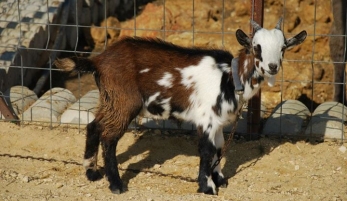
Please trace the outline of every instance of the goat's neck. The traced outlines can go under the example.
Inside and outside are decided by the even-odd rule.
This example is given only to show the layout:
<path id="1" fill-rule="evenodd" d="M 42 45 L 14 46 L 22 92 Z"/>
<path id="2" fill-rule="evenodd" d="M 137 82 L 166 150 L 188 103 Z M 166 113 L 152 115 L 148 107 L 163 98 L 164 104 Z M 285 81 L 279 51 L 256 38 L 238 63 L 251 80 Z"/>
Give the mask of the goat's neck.
<path id="1" fill-rule="evenodd" d="M 254 55 L 252 53 L 245 49 L 244 49 L 240 51 L 238 65 L 239 63 L 238 69 L 239 69 L 238 73 L 242 84 L 243 84 L 244 88 L 244 93 L 243 97 L 247 100 L 251 98 L 256 93 L 257 93 L 260 88 L 261 83 L 264 81 L 264 77 L 258 73 L 256 69 L 255 64 L 256 63 Z"/>

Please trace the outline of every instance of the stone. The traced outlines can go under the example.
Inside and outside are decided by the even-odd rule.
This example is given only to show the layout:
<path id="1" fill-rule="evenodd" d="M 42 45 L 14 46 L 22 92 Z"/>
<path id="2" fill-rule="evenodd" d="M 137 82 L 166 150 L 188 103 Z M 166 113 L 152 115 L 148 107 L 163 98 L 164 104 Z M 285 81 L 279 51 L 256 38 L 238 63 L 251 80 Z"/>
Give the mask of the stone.
<path id="1" fill-rule="evenodd" d="M 61 116 L 61 123 L 78 124 L 87 124 L 94 120 L 95 116 L 95 112 L 96 112 L 99 101 L 99 91 L 97 90 L 91 90 L 67 109 Z"/>
<path id="2" fill-rule="evenodd" d="M 347 149 L 346 147 L 342 145 L 342 146 L 339 147 L 339 151 L 343 153 L 345 153 Z"/>
<path id="3" fill-rule="evenodd" d="M 99 25 L 101 26 L 92 26 L 90 30 L 91 37 L 93 38 L 95 44 L 102 44 L 104 43 L 106 39 L 113 41 L 117 39 L 120 33 L 120 24 L 116 17 L 108 17 L 106 21 L 105 20 Z"/>
<path id="4" fill-rule="evenodd" d="M 32 105 L 24 112 L 22 116 L 22 120 L 27 121 L 41 121 L 46 122 L 59 123 L 59 118 L 66 108 L 76 101 L 75 97 L 69 90 L 57 87 L 52 89 L 48 91 L 44 94 Z"/>
<path id="5" fill-rule="evenodd" d="M 340 103 L 332 101 L 328 102 L 325 102 L 318 106 L 313 113 L 312 117 L 306 129 L 305 134 L 315 138 L 334 139 L 345 139 L 346 137 L 344 130 L 344 123 L 347 118 L 347 107 Z"/>
<path id="6" fill-rule="evenodd" d="M 282 102 L 282 103 L 275 107 L 270 116 L 267 120 L 262 131 L 262 134 L 267 135 L 301 135 L 304 131 L 303 129 L 306 121 L 310 115 L 308 108 L 304 104 L 297 100 L 287 100 Z"/>
<path id="7" fill-rule="evenodd" d="M 170 30 L 170 24 L 171 14 L 167 9 L 165 15 L 165 21 L 164 18 L 164 9 L 166 9 L 163 5 L 156 5 L 152 3 L 148 3 L 143 10 L 141 14 L 134 19 L 126 21 L 121 24 L 122 29 L 120 33 L 120 37 L 127 36 L 134 36 L 134 35 L 142 37 L 156 37 L 163 38 L 163 30 Z"/>
<path id="8" fill-rule="evenodd" d="M 251 1 L 243 0 L 235 2 L 235 15 L 239 17 L 243 16 L 250 15 Z"/>
<path id="9" fill-rule="evenodd" d="M 36 94 L 25 86 L 14 86 L 5 92 L 5 97 L 7 97 L 7 102 L 10 103 L 11 106 L 14 112 L 18 115 L 22 114 L 25 110 L 29 108 L 38 98 Z"/>

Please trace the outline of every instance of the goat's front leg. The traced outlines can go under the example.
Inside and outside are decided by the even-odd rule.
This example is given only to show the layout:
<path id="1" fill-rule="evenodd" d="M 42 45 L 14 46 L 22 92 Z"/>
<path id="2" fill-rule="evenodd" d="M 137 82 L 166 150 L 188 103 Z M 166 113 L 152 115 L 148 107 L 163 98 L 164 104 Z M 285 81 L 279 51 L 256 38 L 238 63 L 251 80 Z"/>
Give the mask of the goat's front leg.
<path id="1" fill-rule="evenodd" d="M 214 169 L 212 173 L 212 179 L 217 187 L 227 187 L 228 183 L 223 174 L 221 170 L 221 163 L 219 163 Z M 216 153 L 213 160 L 212 165 L 214 164 L 217 159 L 221 156 L 223 147 L 224 145 L 224 139 L 223 132 L 222 128 L 217 131 L 215 137 L 215 139 Z"/>
<path id="2" fill-rule="evenodd" d="M 210 133 L 208 132 L 203 132 L 200 136 L 199 145 L 200 163 L 198 181 L 199 187 L 198 192 L 202 192 L 206 194 L 213 194 L 213 195 L 217 193 L 216 188 L 216 186 L 212 179 L 211 171 L 212 161 L 213 158 L 216 153 L 216 148 L 214 144 L 211 140 L 212 139 L 214 140 L 214 137 L 210 138 Z"/>

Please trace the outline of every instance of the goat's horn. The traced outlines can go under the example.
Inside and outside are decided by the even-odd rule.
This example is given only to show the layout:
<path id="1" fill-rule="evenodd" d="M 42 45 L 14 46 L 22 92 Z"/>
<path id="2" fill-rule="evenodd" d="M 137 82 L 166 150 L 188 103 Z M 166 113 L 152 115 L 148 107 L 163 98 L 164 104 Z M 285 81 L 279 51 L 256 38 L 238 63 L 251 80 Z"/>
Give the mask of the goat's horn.
<path id="1" fill-rule="evenodd" d="M 251 23 L 254 29 L 254 32 L 256 32 L 261 29 L 263 28 L 257 23 L 255 21 L 251 20 Z"/>
<path id="2" fill-rule="evenodd" d="M 283 19 L 281 16 L 280 18 L 276 25 L 275 29 L 281 30 L 281 26 Z"/>

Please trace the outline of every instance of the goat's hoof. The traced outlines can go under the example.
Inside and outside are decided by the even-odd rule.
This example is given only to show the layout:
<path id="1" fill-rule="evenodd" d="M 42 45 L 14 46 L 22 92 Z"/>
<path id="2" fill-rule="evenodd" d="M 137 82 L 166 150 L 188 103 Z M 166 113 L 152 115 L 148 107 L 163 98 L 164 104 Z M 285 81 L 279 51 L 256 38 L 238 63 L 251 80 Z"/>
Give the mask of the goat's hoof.
<path id="1" fill-rule="evenodd" d="M 86 175 L 88 180 L 91 181 L 95 181 L 100 180 L 103 176 L 100 171 L 96 170 L 95 170 L 90 169 L 86 170 Z"/>
<path id="2" fill-rule="evenodd" d="M 115 190 L 111 190 L 112 193 L 115 194 L 121 194 L 121 190 L 119 189 Z"/>
<path id="3" fill-rule="evenodd" d="M 212 175 L 212 179 L 213 181 L 216 185 L 216 187 L 226 188 L 228 184 L 228 183 L 227 179 L 226 179 L 219 174 L 217 173 L 219 172 L 213 172 Z"/>
<path id="4" fill-rule="evenodd" d="M 121 194 L 123 192 L 122 188 L 119 188 L 115 186 L 110 186 L 109 188 L 113 194 Z"/>
<path id="5" fill-rule="evenodd" d="M 205 187 L 203 188 L 199 187 L 198 191 L 196 192 L 201 193 L 212 195 L 215 195 L 216 194 L 214 190 L 210 187 Z"/>

